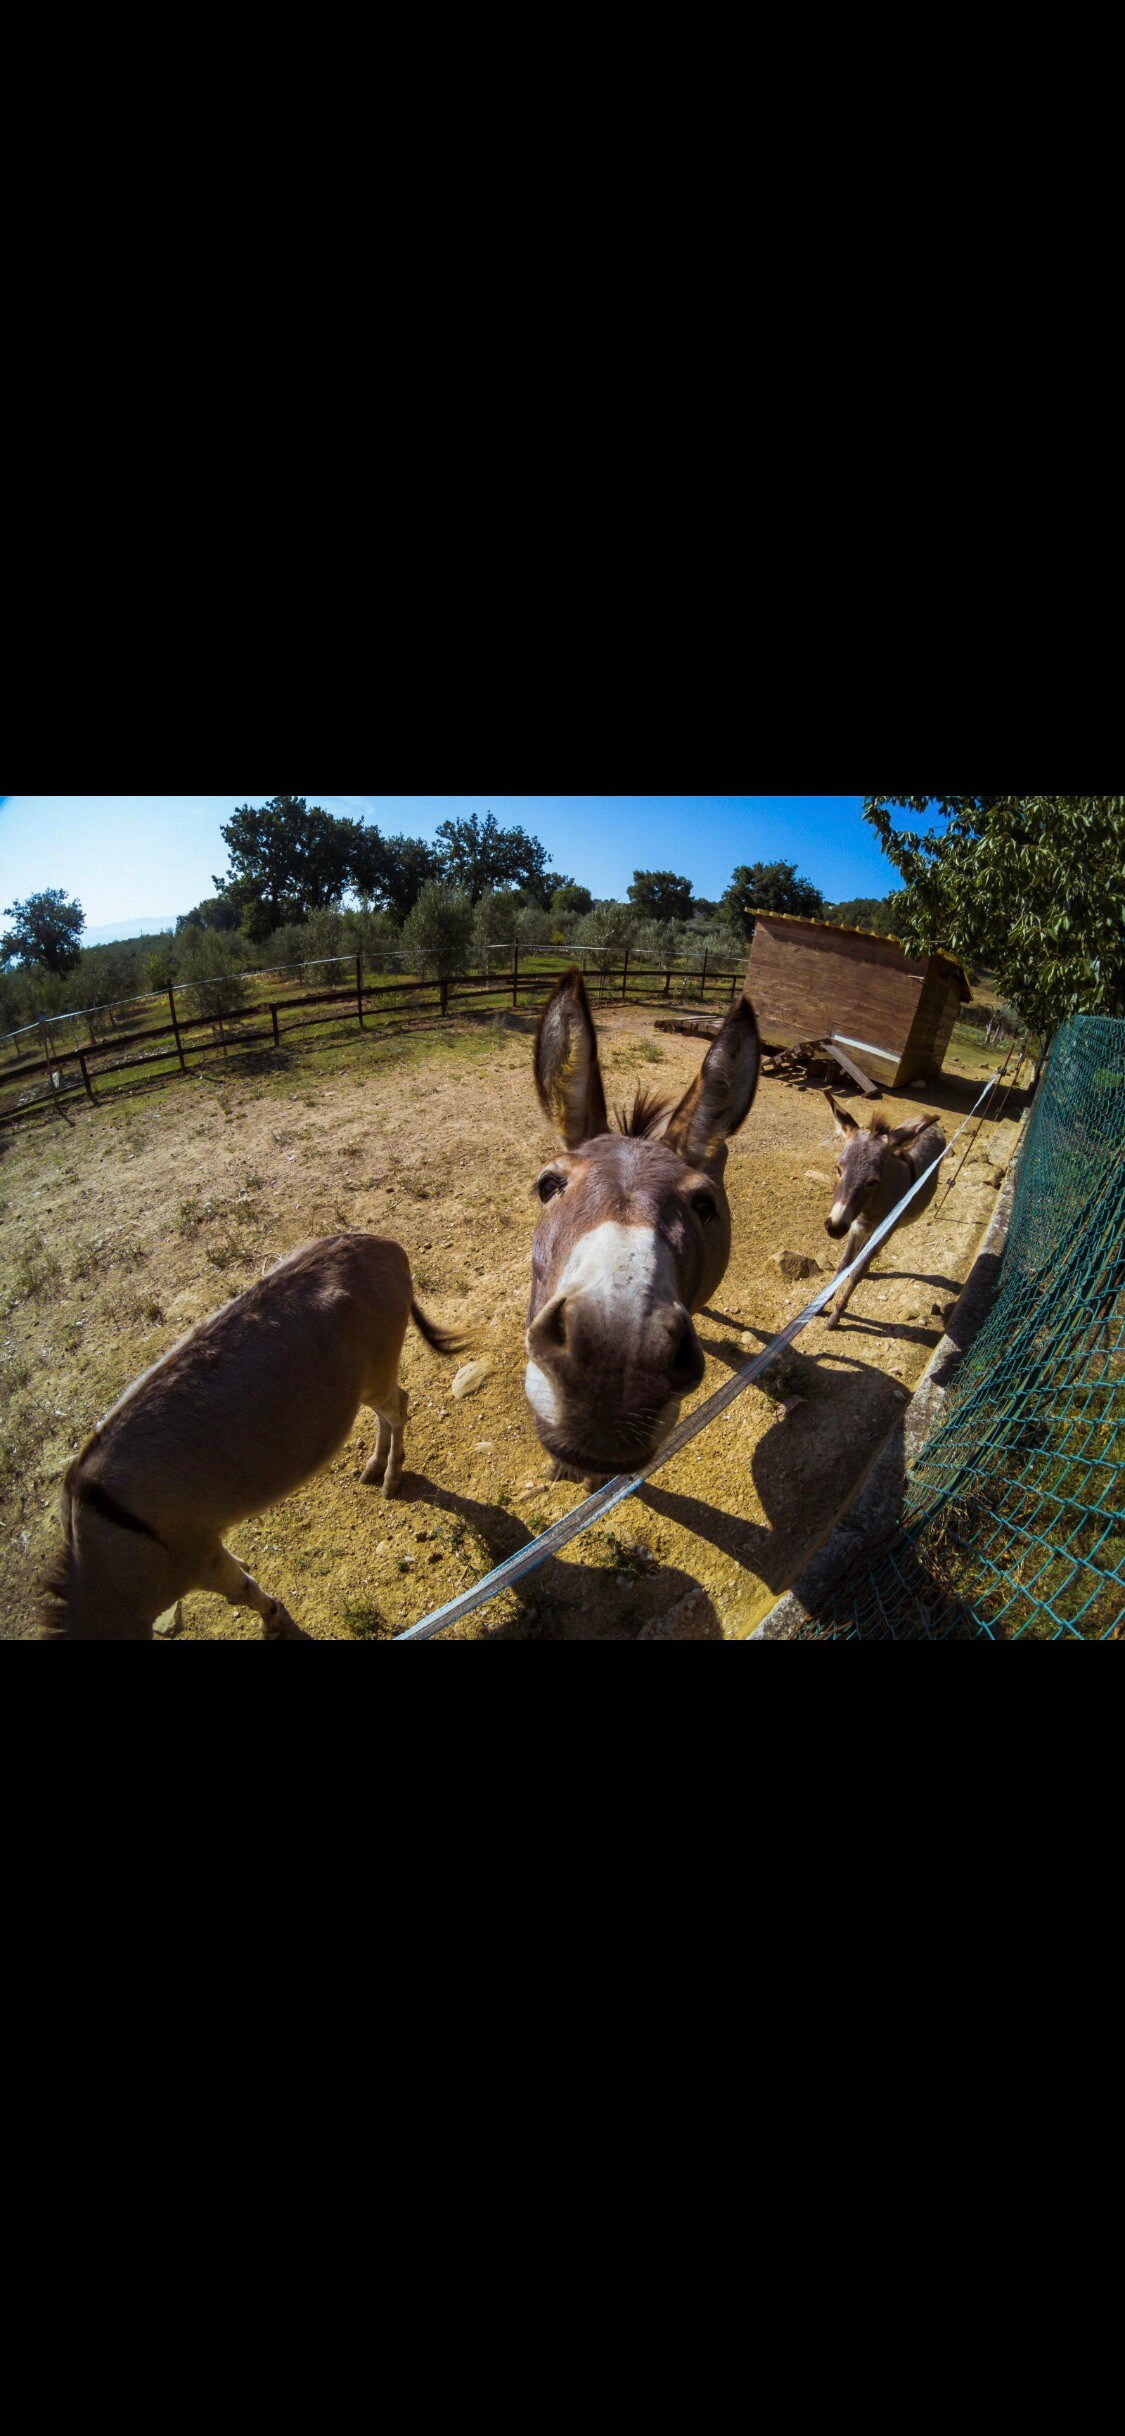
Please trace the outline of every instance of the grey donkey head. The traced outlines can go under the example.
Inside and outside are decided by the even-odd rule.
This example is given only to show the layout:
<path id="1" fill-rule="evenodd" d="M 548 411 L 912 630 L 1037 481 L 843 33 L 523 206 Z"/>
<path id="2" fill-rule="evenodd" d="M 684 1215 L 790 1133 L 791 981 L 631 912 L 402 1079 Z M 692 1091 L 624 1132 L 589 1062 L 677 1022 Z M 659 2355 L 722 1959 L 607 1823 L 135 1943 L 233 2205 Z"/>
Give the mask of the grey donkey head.
<path id="1" fill-rule="evenodd" d="M 836 1161 L 836 1186 L 834 1203 L 824 1225 L 830 1237 L 838 1239 L 846 1235 L 855 1223 L 869 1218 L 885 1180 L 889 1161 L 900 1155 L 930 1127 L 939 1124 L 937 1116 L 926 1114 L 893 1128 L 885 1116 L 875 1115 L 868 1126 L 862 1126 L 826 1092 L 841 1142 Z"/>

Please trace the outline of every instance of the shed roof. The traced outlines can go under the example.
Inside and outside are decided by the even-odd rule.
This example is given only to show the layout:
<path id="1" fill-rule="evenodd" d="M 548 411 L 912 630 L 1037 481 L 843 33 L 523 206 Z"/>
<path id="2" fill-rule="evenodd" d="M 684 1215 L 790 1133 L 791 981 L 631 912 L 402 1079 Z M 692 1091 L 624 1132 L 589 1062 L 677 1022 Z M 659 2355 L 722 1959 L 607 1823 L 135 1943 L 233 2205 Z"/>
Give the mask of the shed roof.
<path id="1" fill-rule="evenodd" d="M 813 918 L 782 913 L 764 909 L 751 909 L 753 918 L 788 924 L 806 929 L 832 933 L 843 938 L 867 938 L 886 946 L 898 947 L 904 958 L 917 963 L 935 962 L 946 967 L 957 985 L 962 1002 L 972 1001 L 972 991 L 962 964 L 946 950 L 933 950 L 913 959 L 898 939 L 848 926 L 822 922 Z"/>

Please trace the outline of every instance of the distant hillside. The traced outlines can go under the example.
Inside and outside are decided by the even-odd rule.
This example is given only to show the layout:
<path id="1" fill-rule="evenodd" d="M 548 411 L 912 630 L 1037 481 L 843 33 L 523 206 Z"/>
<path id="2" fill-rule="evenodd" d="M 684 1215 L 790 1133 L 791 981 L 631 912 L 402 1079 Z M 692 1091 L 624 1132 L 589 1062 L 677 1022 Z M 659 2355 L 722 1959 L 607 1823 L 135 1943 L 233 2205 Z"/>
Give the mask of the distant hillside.
<path id="1" fill-rule="evenodd" d="M 83 932 L 81 943 L 84 947 L 118 942 L 165 931 L 174 931 L 177 916 L 170 915 L 163 917 L 135 917 L 130 921 L 88 928 Z"/>

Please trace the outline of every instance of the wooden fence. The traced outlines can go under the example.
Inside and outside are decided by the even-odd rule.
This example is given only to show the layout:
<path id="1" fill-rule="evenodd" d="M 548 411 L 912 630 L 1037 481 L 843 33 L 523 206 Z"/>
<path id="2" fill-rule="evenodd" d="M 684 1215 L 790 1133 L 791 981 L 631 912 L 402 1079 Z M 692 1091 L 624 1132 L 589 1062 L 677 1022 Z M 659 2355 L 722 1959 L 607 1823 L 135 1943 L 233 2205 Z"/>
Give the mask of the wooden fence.
<path id="1" fill-rule="evenodd" d="M 97 1041 L 6 1066 L 0 1074 L 0 1095 L 41 1075 L 52 1078 L 48 1088 L 0 1107 L 0 1125 L 39 1113 L 77 1095 L 96 1101 L 95 1083 L 114 1074 L 168 1064 L 174 1058 L 185 1073 L 188 1058 L 260 1045 L 280 1046 L 283 1039 L 323 1023 L 384 1018 L 398 1012 L 449 1015 L 465 1004 L 489 999 L 514 1006 L 549 992 L 562 972 L 572 968 L 577 957 L 566 957 L 547 970 L 539 950 L 521 975 L 517 947 L 510 970 L 501 974 L 467 974 L 448 978 L 363 980 L 362 955 L 355 956 L 355 975 L 346 986 L 256 1003 L 229 1014 L 178 1015 L 173 984 L 167 990 L 170 1021 L 119 1032 L 113 1040 Z M 620 965 L 605 968 L 591 949 L 586 978 L 597 1001 L 668 1002 L 676 984 L 676 1000 L 703 1004 L 707 996 L 732 1003 L 743 983 L 744 973 L 709 965 L 706 952 L 699 968 L 631 966 L 627 949 Z M 332 1012 L 281 1023 L 292 1009 L 324 1006 Z M 407 1000 L 405 1010 L 383 1004 L 389 999 Z M 268 1014 L 270 1027 L 246 1028 Z M 155 1050 L 146 1045 L 158 1041 L 168 1044 Z M 206 1029 L 209 1039 L 193 1037 Z"/>

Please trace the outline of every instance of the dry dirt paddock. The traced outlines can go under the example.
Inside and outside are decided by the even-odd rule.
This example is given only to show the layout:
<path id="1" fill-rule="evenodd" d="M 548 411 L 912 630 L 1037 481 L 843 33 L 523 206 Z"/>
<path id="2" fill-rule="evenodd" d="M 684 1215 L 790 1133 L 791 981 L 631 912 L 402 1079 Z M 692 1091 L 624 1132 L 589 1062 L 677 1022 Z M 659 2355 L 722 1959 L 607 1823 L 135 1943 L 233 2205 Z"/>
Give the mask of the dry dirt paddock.
<path id="1" fill-rule="evenodd" d="M 59 1478 L 86 1433 L 134 1376 L 271 1262 L 311 1237 L 352 1227 L 397 1237 L 411 1255 L 418 1295 L 433 1319 L 462 1329 L 491 1367 L 476 1393 L 452 1398 L 454 1370 L 408 1329 L 401 1374 L 412 1398 L 401 1499 L 388 1503 L 357 1479 L 375 1440 L 367 1413 L 338 1459 L 277 1508 L 231 1532 L 228 1543 L 266 1589 L 284 1599 L 306 1638 L 384 1640 L 469 1584 L 582 1498 L 578 1484 L 550 1485 L 522 1392 L 534 1176 L 554 1145 L 531 1083 L 532 1015 L 519 1013 L 387 1035 L 326 1038 L 275 1057 L 216 1059 L 187 1078 L 0 1134 L 0 1637 L 19 1638 L 33 1629 L 35 1577 L 57 1544 Z M 884 1245 L 837 1332 L 816 1320 L 786 1357 L 638 1493 L 519 1586 L 452 1629 L 449 1639 L 743 1638 L 792 1579 L 853 1494 L 927 1360 L 986 1226 L 1024 1102 L 1013 1094 L 997 1124 L 985 1124 L 948 1199 L 944 1185 L 972 1134 L 961 1137 L 929 1214 Z M 700 1400 L 803 1306 L 820 1280 L 787 1280 L 771 1257 L 784 1249 L 811 1255 L 828 1275 L 839 1254 L 824 1232 L 834 1153 L 831 1115 L 821 1094 L 764 1079 L 727 1168 L 734 1237 L 731 1265 L 713 1306 L 697 1323 L 708 1364 Z M 653 1030 L 654 1009 L 596 1009 L 610 1106 L 644 1082 L 677 1097 L 698 1067 L 705 1044 Z M 877 1103 L 893 1119 L 940 1107 L 952 1132 L 980 1088 L 977 1059 L 934 1087 Z M 186 1598 L 182 1639 L 259 1639 L 258 1618 L 211 1595 Z"/>

